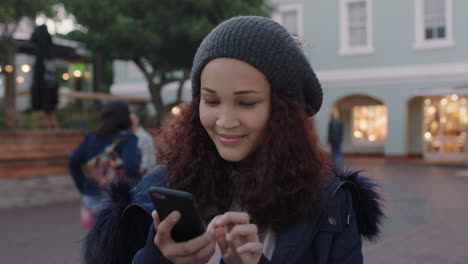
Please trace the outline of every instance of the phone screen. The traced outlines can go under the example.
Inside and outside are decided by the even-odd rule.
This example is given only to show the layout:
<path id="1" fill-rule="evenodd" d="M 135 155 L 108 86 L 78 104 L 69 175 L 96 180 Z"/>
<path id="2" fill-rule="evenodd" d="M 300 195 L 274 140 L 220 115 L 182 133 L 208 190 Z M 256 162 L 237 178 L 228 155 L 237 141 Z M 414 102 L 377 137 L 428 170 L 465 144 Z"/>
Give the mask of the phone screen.
<path id="1" fill-rule="evenodd" d="M 176 210 L 181 213 L 181 217 L 174 227 L 171 232 L 172 237 L 176 242 L 187 241 L 203 234 L 206 228 L 198 210 L 194 197 L 190 193 L 173 189 L 158 187 L 153 187 L 149 189 L 149 194 L 161 221 L 163 221 L 171 212 Z"/>

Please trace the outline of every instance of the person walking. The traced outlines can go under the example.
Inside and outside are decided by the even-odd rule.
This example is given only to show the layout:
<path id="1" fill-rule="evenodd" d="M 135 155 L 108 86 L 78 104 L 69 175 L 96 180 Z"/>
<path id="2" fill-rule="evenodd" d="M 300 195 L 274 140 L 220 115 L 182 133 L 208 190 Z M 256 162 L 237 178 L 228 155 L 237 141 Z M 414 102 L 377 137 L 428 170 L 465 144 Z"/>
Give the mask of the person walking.
<path id="1" fill-rule="evenodd" d="M 358 172 L 349 172 L 333 169 L 329 156 L 320 146 L 316 132 L 309 118 L 319 111 L 322 101 L 322 88 L 312 68 L 297 42 L 283 26 L 268 18 L 249 16 L 231 18 L 220 24 L 206 36 L 196 52 L 192 68 L 192 101 L 182 104 L 180 114 L 168 117 L 163 125 L 157 141 L 159 166 L 147 174 L 136 187 L 122 182 L 110 191 L 111 203 L 105 208 L 85 240 L 85 263 L 224 263 L 229 264 L 274 263 L 363 264 L 361 235 L 372 240 L 378 234 L 382 213 L 373 183 Z M 151 202 L 148 191 L 153 185 L 190 192 L 195 198 L 199 212 L 207 227 L 205 233 L 188 241 L 174 242 L 170 231 L 183 216 L 175 210 L 164 219 L 160 219 Z"/>
<path id="2" fill-rule="evenodd" d="M 333 163 L 335 167 L 339 168 L 343 166 L 342 148 L 341 150 L 343 138 L 343 126 L 342 122 L 339 117 L 339 113 L 338 109 L 333 109 L 330 120 L 328 126 L 328 142 L 331 147 L 332 157 Z"/>
<path id="3" fill-rule="evenodd" d="M 87 133 L 81 143 L 73 152 L 69 158 L 68 164 L 69 170 L 76 186 L 80 193 L 82 198 L 81 219 L 80 219 L 82 226 L 86 229 L 90 229 L 94 222 L 95 215 L 100 211 L 104 197 L 104 191 L 102 186 L 85 176 L 84 168 L 88 162 L 99 155 L 104 152 L 106 148 L 115 142 L 116 144 L 114 153 L 118 155 L 122 161 L 122 168 L 126 177 L 137 181 L 142 177 L 139 171 L 140 161 L 140 155 L 137 146 L 137 138 L 130 130 L 132 126 L 132 122 L 130 118 L 130 109 L 128 103 L 121 101 L 111 101 L 105 105 L 101 114 L 101 123 L 98 129 Z"/>

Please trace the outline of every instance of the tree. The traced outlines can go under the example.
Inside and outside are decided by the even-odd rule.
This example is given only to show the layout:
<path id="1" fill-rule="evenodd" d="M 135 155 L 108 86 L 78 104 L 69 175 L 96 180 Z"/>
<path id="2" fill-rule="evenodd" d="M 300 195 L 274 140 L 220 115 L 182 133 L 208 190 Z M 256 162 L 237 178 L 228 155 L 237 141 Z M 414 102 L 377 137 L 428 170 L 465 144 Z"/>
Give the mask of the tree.
<path id="1" fill-rule="evenodd" d="M 34 21 L 37 15 L 41 13 L 51 17 L 54 13 L 52 8 L 56 0 L 36 0 L 32 1 L 28 0 L 1 0 L 0 9 L 0 63 L 5 64 L 14 65 L 16 48 L 14 43 L 13 34 L 16 32 L 18 25 L 23 18 L 28 18 Z M 5 115 L 6 123 L 11 123 L 13 127 L 14 125 L 14 121 L 12 116 L 9 115 L 14 111 L 15 103 L 15 94 L 14 71 L 10 73 L 2 72 L 5 76 L 5 102 L 6 108 Z"/>
<path id="2" fill-rule="evenodd" d="M 206 35 L 210 31 L 219 23 L 233 16 L 242 15 L 269 15 L 271 8 L 264 0 L 142 0 L 135 1 L 121 0 L 62 0 L 66 10 L 75 16 L 77 23 L 86 29 L 80 33 L 74 32 L 76 39 L 87 44 L 88 48 L 106 57 L 111 57 L 134 61 L 145 77 L 159 120 L 166 111 L 162 103 L 161 90 L 164 85 L 174 81 L 179 81 L 179 96 L 182 85 L 189 77 L 192 60 L 198 46 Z"/>

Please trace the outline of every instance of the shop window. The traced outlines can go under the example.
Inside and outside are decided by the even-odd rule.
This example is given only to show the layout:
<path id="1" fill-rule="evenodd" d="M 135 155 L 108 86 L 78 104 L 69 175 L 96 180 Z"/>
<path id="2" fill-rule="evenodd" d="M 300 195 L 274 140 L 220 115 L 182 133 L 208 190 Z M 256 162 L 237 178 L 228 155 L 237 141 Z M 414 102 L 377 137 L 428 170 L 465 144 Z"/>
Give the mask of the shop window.
<path id="1" fill-rule="evenodd" d="M 425 148 L 427 153 L 463 153 L 464 149 L 464 142 L 467 135 L 466 129 L 468 126 L 468 107 L 467 98 L 455 94 L 450 96 L 440 97 L 432 97 L 424 99 L 424 130 L 423 135 L 425 143 Z"/>
<path id="2" fill-rule="evenodd" d="M 380 145 L 384 144 L 386 138 L 387 130 L 387 108 L 383 105 L 367 105 L 365 106 L 354 106 L 352 109 L 353 133 L 352 137 L 355 144 L 365 144 Z"/>

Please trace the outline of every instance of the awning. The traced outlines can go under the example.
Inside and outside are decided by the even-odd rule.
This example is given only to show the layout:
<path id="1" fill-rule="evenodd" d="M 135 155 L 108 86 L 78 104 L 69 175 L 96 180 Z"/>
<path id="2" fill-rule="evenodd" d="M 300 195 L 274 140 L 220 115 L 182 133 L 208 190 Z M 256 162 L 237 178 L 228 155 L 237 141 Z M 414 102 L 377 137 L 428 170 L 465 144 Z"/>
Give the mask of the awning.
<path id="1" fill-rule="evenodd" d="M 432 89 L 423 89 L 415 91 L 414 94 L 416 96 L 443 96 L 455 94 L 460 95 L 468 95 L 468 85 L 462 85 L 460 86 L 451 87 L 447 87 Z"/>

